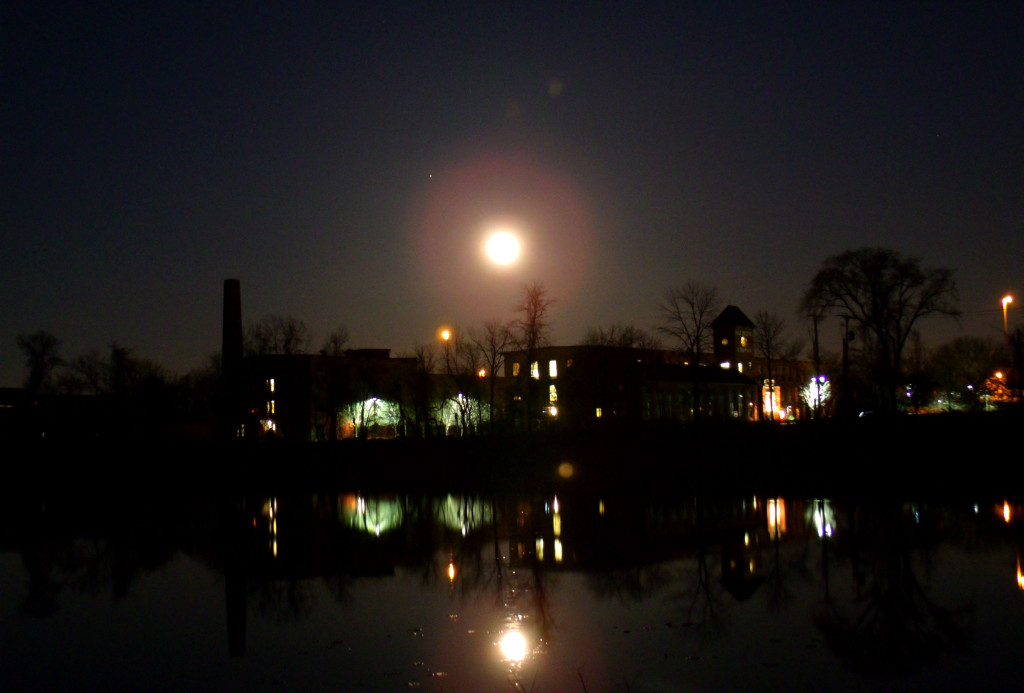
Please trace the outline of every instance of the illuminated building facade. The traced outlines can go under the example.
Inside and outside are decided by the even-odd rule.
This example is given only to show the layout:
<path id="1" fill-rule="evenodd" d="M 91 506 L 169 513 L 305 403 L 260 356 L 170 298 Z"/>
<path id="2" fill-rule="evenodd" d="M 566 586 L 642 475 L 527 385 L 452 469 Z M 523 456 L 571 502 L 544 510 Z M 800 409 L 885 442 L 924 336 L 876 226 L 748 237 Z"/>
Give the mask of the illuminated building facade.
<path id="1" fill-rule="evenodd" d="M 248 438 L 278 438 L 303 441 L 327 441 L 350 437 L 394 437 L 405 433 L 405 427 L 413 418 L 407 389 L 414 380 L 416 362 L 414 358 L 391 358 L 389 349 L 356 349 L 339 356 L 306 354 L 249 356 L 245 358 L 243 366 L 247 386 L 248 416 L 241 435 Z"/>
<path id="2" fill-rule="evenodd" d="M 684 422 L 698 417 L 713 420 L 750 420 L 754 415 L 755 383 L 737 370 L 683 363 L 679 354 L 670 351 L 608 346 L 582 345 L 542 347 L 531 352 L 517 351 L 505 353 L 505 369 L 507 405 L 515 426 L 521 429 L 559 429 L 580 430 L 634 426 L 648 422 Z"/>
<path id="3" fill-rule="evenodd" d="M 801 389 L 806 387 L 813 374 L 813 365 L 811 361 L 802 359 L 780 358 L 772 361 L 771 368 L 771 384 L 765 359 L 755 358 L 750 365 L 749 374 L 759 385 L 760 394 L 758 415 L 760 419 L 790 420 L 808 418 L 810 414 L 810 406 L 801 396 Z"/>

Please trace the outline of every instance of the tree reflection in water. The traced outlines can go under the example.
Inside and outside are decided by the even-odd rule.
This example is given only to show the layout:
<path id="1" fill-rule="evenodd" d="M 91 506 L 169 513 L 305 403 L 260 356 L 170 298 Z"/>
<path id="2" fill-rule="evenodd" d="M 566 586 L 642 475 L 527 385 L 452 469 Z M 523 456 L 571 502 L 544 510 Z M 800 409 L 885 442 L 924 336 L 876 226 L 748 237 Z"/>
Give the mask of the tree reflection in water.
<path id="1" fill-rule="evenodd" d="M 279 579 L 263 580 L 256 583 L 255 596 L 253 606 L 256 613 L 267 618 L 277 624 L 281 624 L 306 618 L 312 613 L 315 602 L 310 591 L 309 581 L 292 578 L 288 579 Z"/>
<path id="2" fill-rule="evenodd" d="M 987 529 L 981 522 L 936 524 L 925 507 L 891 504 L 837 506 L 842 523 L 830 534 L 822 502 L 682 499 L 670 502 L 584 495 L 504 497 L 406 495 L 366 497 L 351 493 L 295 494 L 276 498 L 236 498 L 219 502 L 196 500 L 180 512 L 179 500 L 133 504 L 130 511 L 108 507 L 98 514 L 86 504 L 50 504 L 46 514 L 26 511 L 8 516 L 7 541 L 19 550 L 26 579 L 25 592 L 17 597 L 21 613 L 47 619 L 60 609 L 59 594 L 68 589 L 92 593 L 109 591 L 114 602 L 130 594 L 134 580 L 183 554 L 225 577 L 231 654 L 245 654 L 246 613 L 280 624 L 310 620 L 324 596 L 356 610 L 363 579 L 410 575 L 424 592 L 446 591 L 455 604 L 468 604 L 482 596 L 502 626 L 491 632 L 496 657 L 501 634 L 516 631 L 526 638 L 518 655 L 505 654 L 509 685 L 526 691 L 558 640 L 579 639 L 580 634 L 558 629 L 557 615 L 564 602 L 638 604 L 664 602 L 666 608 L 650 626 L 672 628 L 674 641 L 702 647 L 726 634 L 731 616 L 742 617 L 742 603 L 760 594 L 768 613 L 778 615 L 817 593 L 821 600 L 812 621 L 838 659 L 855 671 L 887 675 L 909 673 L 971 644 L 973 605 L 942 605 L 933 595 L 929 570 L 936 546 L 958 528 L 962 542 L 983 545 Z M 564 584 L 586 584 L 587 597 L 565 595 Z M 790 511 L 788 528 L 775 516 L 784 506 Z M 573 675 L 586 688 L 581 662 Z"/>
<path id="3" fill-rule="evenodd" d="M 124 600 L 130 593 L 132 583 L 141 576 L 159 569 L 173 557 L 175 549 L 168 541 L 154 541 L 152 537 L 166 535 L 160 529 L 163 523 L 152 518 L 139 518 L 115 508 L 101 507 L 101 512 L 90 515 L 70 504 L 66 508 L 57 503 L 35 502 L 30 510 L 19 508 L 17 503 L 11 504 L 14 514 L 4 522 L 10 535 L 16 539 L 28 579 L 26 593 L 18 608 L 21 613 L 41 618 L 51 616 L 59 609 L 59 595 L 65 590 L 94 595 L 109 590 L 114 602 Z"/>
<path id="4" fill-rule="evenodd" d="M 849 515 L 853 521 L 847 529 L 849 540 L 844 548 L 852 570 L 855 592 L 848 605 L 827 597 L 813 618 L 816 625 L 824 635 L 829 646 L 846 666 L 854 670 L 877 675 L 906 675 L 937 661 L 946 654 L 965 651 L 971 642 L 973 602 L 951 607 L 935 604 L 918 575 L 918 568 L 929 569 L 934 549 L 927 531 L 930 517 L 921 507 L 887 504 Z"/>
<path id="5" fill-rule="evenodd" d="M 710 554 L 710 543 L 713 535 L 723 536 L 721 527 L 717 525 L 720 518 L 706 503 L 697 500 L 693 503 L 695 510 L 689 530 L 695 544 L 692 568 L 679 577 L 680 586 L 670 594 L 669 599 L 676 603 L 677 612 L 674 618 L 680 620 L 687 633 L 692 633 L 699 644 L 706 645 L 725 632 L 725 612 L 723 600 L 723 584 L 714 580 L 713 558 Z M 726 578 L 725 573 L 720 573 L 724 582 Z M 726 546 L 723 541 L 723 553 Z"/>

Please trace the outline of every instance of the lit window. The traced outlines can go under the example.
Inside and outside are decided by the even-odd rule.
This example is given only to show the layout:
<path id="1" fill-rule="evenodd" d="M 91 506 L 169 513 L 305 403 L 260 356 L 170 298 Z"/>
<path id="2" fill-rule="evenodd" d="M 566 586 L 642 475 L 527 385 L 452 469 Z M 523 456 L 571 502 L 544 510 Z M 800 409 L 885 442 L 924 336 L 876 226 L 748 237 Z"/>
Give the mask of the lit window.
<path id="1" fill-rule="evenodd" d="M 549 371 L 549 375 L 552 379 L 557 377 L 557 361 L 553 359 L 549 361 L 549 365 L 548 369 Z"/>
<path id="2" fill-rule="evenodd" d="M 573 359 L 567 359 L 566 366 L 568 368 L 572 367 L 573 365 Z"/>
<path id="3" fill-rule="evenodd" d="M 595 410 L 595 418 L 601 418 L 603 413 L 601 407 L 597 407 Z"/>
<path id="4" fill-rule="evenodd" d="M 549 402 L 553 403 L 557 402 L 557 391 L 555 385 L 549 385 Z"/>
<path id="5" fill-rule="evenodd" d="M 740 346 L 744 348 L 748 346 L 748 340 L 746 336 L 741 336 L 740 339 Z"/>
<path id="6" fill-rule="evenodd" d="M 743 371 L 743 366 L 742 362 L 738 362 L 737 367 L 739 372 L 742 373 Z"/>
<path id="7" fill-rule="evenodd" d="M 550 406 L 549 408 L 549 412 L 552 417 L 557 417 L 558 413 L 558 409 L 557 406 Z"/>
<path id="8" fill-rule="evenodd" d="M 729 369 L 731 365 L 731 363 L 727 361 L 720 363 L 720 367 L 723 369 Z"/>
<path id="9" fill-rule="evenodd" d="M 270 400 L 267 404 L 267 413 L 272 415 L 275 414 L 275 404 L 274 400 Z"/>
<path id="10" fill-rule="evenodd" d="M 539 374 L 539 362 L 533 361 L 530 366 L 531 376 L 534 379 L 539 379 L 540 375 Z"/>
<path id="11" fill-rule="evenodd" d="M 513 377 L 518 377 L 520 372 L 520 363 L 515 361 L 512 365 L 512 373 Z"/>
<path id="12" fill-rule="evenodd" d="M 267 383 L 268 391 L 272 393 L 275 392 L 275 378 L 271 378 L 266 381 L 268 382 Z"/>

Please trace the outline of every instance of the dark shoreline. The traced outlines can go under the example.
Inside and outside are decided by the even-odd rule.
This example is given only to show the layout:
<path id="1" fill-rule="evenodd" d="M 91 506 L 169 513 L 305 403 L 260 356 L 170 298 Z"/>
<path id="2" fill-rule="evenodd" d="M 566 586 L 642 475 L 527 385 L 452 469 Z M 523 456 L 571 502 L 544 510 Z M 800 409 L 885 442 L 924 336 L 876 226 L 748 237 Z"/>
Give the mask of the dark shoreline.
<path id="1" fill-rule="evenodd" d="M 9 474 L 33 487 L 79 491 L 119 487 L 176 493 L 243 489 L 254 492 L 341 489 L 383 493 L 491 493 L 554 490 L 651 494 L 655 496 L 800 494 L 838 498 L 900 495 L 904 497 L 958 497 L 968 494 L 1013 494 L 1024 490 L 1020 448 L 1024 417 L 1014 411 L 971 415 L 957 414 L 773 424 L 711 424 L 670 431 L 623 431 L 612 433 L 553 433 L 491 437 L 307 443 L 83 441 L 37 442 L 8 457 Z M 571 477 L 558 474 L 563 462 L 571 465 Z"/>

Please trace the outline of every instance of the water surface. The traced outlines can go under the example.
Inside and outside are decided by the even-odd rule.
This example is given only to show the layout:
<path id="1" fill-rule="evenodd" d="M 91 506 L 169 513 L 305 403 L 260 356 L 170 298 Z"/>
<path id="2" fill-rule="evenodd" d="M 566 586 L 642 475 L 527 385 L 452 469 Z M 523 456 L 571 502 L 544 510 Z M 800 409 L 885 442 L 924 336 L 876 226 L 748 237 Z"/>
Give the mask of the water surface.
<path id="1" fill-rule="evenodd" d="M 1024 597 L 1018 578 L 1021 539 L 1015 507 L 998 499 L 967 499 L 960 503 L 895 502 L 857 503 L 828 499 L 680 497 L 671 501 L 595 495 L 475 496 L 364 496 L 352 491 L 209 497 L 133 493 L 129 496 L 24 498 L 8 503 L 0 562 L 0 691 L 148 690 L 189 691 L 676 691 L 777 690 L 811 691 L 1015 689 L 1024 645 Z"/>

